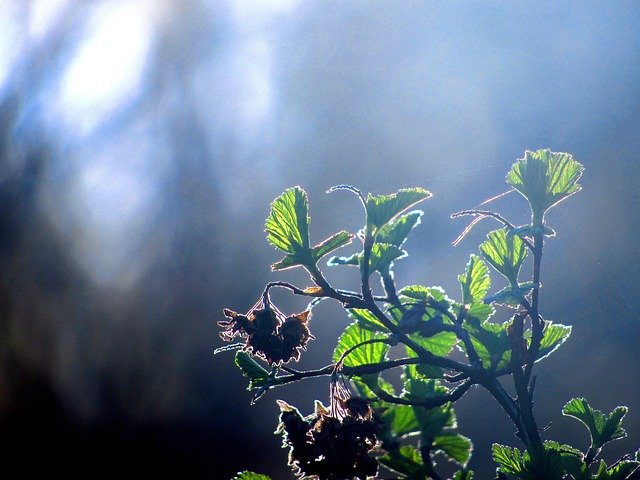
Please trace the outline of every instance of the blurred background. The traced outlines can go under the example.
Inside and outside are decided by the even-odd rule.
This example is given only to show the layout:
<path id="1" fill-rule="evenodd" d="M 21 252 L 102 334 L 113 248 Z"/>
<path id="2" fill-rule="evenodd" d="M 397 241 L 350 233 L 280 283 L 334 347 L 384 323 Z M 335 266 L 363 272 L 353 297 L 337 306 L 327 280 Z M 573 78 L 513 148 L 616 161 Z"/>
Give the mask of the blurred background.
<path id="1" fill-rule="evenodd" d="M 587 396 L 594 407 L 607 411 L 620 404 L 628 405 L 627 436 L 604 455 L 611 460 L 640 446 L 640 302 L 639 298 L 640 6 L 637 1 L 497 2 L 237 0 L 129 0 L 124 1 L 0 0 L 0 446 L 3 472 L 18 468 L 26 475 L 60 472 L 71 478 L 104 474 L 223 479 L 246 467 L 280 479 L 292 478 L 276 430 L 278 397 L 310 414 L 314 397 L 328 401 L 327 378 L 270 392 L 254 405 L 230 353 L 214 356 L 222 307 L 246 312 L 257 299 L 266 281 L 284 279 L 305 287 L 310 283 L 303 271 L 269 272 L 269 265 L 281 257 L 265 241 L 263 227 L 270 201 L 291 185 L 302 185 L 310 195 L 312 242 L 344 228 L 355 232 L 362 222 L 361 207 L 348 193 L 323 194 L 332 184 L 349 183 L 372 193 L 389 193 L 403 187 L 423 186 L 435 195 L 422 205 L 426 215 L 407 243 L 411 258 L 396 263 L 396 279 L 401 284 L 443 285 L 457 299 L 456 277 L 493 224 L 481 223 L 457 248 L 450 245 L 467 223 L 448 216 L 508 189 L 503 179 L 512 162 L 528 148 L 570 152 L 585 165 L 584 190 L 553 210 L 546 220 L 559 234 L 548 242 L 543 265 L 542 312 L 548 319 L 575 326 L 569 342 L 538 369 L 536 411 L 547 437 L 587 447 L 587 431 L 560 415 L 561 407 L 573 396 Z M 480 478 L 493 478 L 490 445 L 494 441 L 518 445 L 507 417 L 483 390 L 471 390 L 457 406 L 460 431 L 476 442 L 472 466 Z M 309 325 L 316 337 L 300 362 L 300 369 L 326 365 L 338 335 L 349 321 L 337 305 L 321 303 Z M 527 207 L 514 193 L 491 204 L 518 225 L 528 220 Z M 323 268 L 338 286 L 356 288 L 357 270 Z M 279 292 L 275 299 L 283 311 L 300 311 L 307 302 Z"/>

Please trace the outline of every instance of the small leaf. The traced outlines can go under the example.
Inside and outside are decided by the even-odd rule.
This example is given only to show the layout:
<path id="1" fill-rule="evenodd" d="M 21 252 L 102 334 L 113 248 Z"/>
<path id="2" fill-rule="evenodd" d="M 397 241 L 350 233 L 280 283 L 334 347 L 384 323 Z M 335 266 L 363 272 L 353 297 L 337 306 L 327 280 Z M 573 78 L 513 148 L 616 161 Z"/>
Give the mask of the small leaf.
<path id="1" fill-rule="evenodd" d="M 507 175 L 507 183 L 511 185 L 527 199 L 531 208 L 534 225 L 542 225 L 545 212 L 550 208 L 569 196 L 579 191 L 581 187 L 578 183 L 584 169 L 580 163 L 574 160 L 571 154 L 558 152 L 551 152 L 548 148 L 535 151 L 526 151 L 524 158 L 518 160 Z"/>
<path id="2" fill-rule="evenodd" d="M 520 268 L 526 256 L 526 251 L 524 243 L 518 236 L 508 236 L 506 227 L 490 232 L 487 236 L 487 240 L 480 245 L 480 250 L 485 259 L 500 273 L 508 279 L 512 286 L 518 286 L 517 278 Z"/>
<path id="3" fill-rule="evenodd" d="M 381 464 L 395 472 L 407 476 L 402 478 L 417 478 L 423 471 L 423 461 L 419 451 L 414 445 L 403 445 L 397 450 L 390 451 L 378 459 Z M 423 474 L 420 478 L 424 478 Z"/>
<path id="4" fill-rule="evenodd" d="M 313 256 L 316 261 L 320 259 L 324 256 L 333 251 L 341 247 L 350 243 L 355 236 L 346 231 L 341 231 L 324 240 L 324 241 L 317 245 L 313 247 Z"/>
<path id="5" fill-rule="evenodd" d="M 521 306 L 530 290 L 540 286 L 531 282 L 520 283 L 518 287 L 508 286 L 489 296 L 483 301 L 487 304 L 494 303 L 514 307 Z"/>
<path id="6" fill-rule="evenodd" d="M 540 345 L 540 348 L 536 357 L 536 362 L 548 356 L 553 352 L 568 339 L 573 327 L 560 324 L 554 324 L 549 321 L 547 321 L 543 331 L 543 338 Z"/>
<path id="7" fill-rule="evenodd" d="M 367 222 L 374 235 L 387 223 L 417 203 L 432 196 L 427 190 L 420 188 L 411 188 L 409 189 L 401 189 L 396 193 L 388 195 L 380 195 L 374 196 L 369 194 L 366 201 Z"/>
<path id="8" fill-rule="evenodd" d="M 237 351 L 235 357 L 235 363 L 240 369 L 245 377 L 246 377 L 253 381 L 269 378 L 269 372 L 261 366 L 247 353 L 243 351 Z"/>
<path id="9" fill-rule="evenodd" d="M 309 221 L 307 196 L 305 191 L 299 187 L 289 188 L 271 203 L 271 211 L 265 223 L 265 230 L 267 234 L 267 239 L 271 245 L 289 254 L 295 254 L 309 249 L 309 234 L 308 227 Z"/>
<path id="10" fill-rule="evenodd" d="M 638 478 L 630 476 L 640 467 L 640 465 L 637 461 L 621 460 L 608 469 L 604 463 L 605 462 L 601 462 L 601 467 L 594 480 L 626 480 L 630 478 Z"/>
<path id="11" fill-rule="evenodd" d="M 416 210 L 401 216 L 390 222 L 380 229 L 376 237 L 376 242 L 391 244 L 400 247 L 405 241 L 408 235 L 413 228 L 420 224 L 423 213 L 422 211 Z"/>
<path id="12" fill-rule="evenodd" d="M 498 469 L 500 472 L 516 476 L 520 478 L 520 474 L 525 471 L 524 461 L 521 453 L 518 449 L 496 444 L 492 444 L 492 453 L 494 461 L 500 465 Z"/>
<path id="13" fill-rule="evenodd" d="M 466 467 L 467 464 L 471 456 L 473 445 L 470 439 L 460 434 L 448 433 L 447 434 L 436 436 L 433 443 L 434 450 L 438 450 L 443 452 L 462 467 Z"/>
<path id="14" fill-rule="evenodd" d="M 472 254 L 466 268 L 466 272 L 458 277 L 460 283 L 462 288 L 462 303 L 466 305 L 476 302 L 482 301 L 490 287 L 491 283 L 488 268 L 479 256 Z"/>
<path id="15" fill-rule="evenodd" d="M 604 445 L 609 442 L 625 437 L 626 433 L 622 426 L 622 420 L 628 411 L 627 407 L 620 406 L 615 408 L 611 413 L 607 415 L 600 411 L 592 408 L 584 398 L 574 398 L 565 405 L 562 412 L 564 415 L 572 417 L 578 420 L 588 428 L 591 438 L 591 449 L 598 450 Z"/>
<path id="16" fill-rule="evenodd" d="M 380 243 L 375 243 L 372 248 L 370 256 L 369 267 L 369 275 L 376 271 L 381 272 L 388 271 L 391 267 L 392 263 L 396 260 L 407 256 L 407 252 L 392 244 Z M 363 258 L 363 251 L 347 257 L 332 257 L 328 262 L 329 266 L 346 265 L 361 266 Z"/>
<path id="17" fill-rule="evenodd" d="M 504 367 L 509 363 L 511 347 L 507 331 L 508 323 L 502 324 L 494 323 L 486 321 L 480 322 L 474 318 L 467 318 L 464 323 L 464 327 L 469 331 L 471 341 L 485 368 L 496 370 Z M 460 343 L 460 347 L 464 349 L 464 345 Z"/>
<path id="18" fill-rule="evenodd" d="M 387 271 L 395 260 L 406 257 L 407 253 L 403 250 L 392 244 L 377 243 L 372 246 L 370 260 L 369 273 L 373 273 L 375 271 Z"/>
<path id="19" fill-rule="evenodd" d="M 473 471 L 464 469 L 454 473 L 453 478 L 453 480 L 473 480 L 474 476 L 474 472 Z"/>
<path id="20" fill-rule="evenodd" d="M 345 257 L 340 257 L 336 256 L 332 257 L 327 261 L 327 265 L 331 266 L 346 265 L 358 266 L 360 262 L 360 259 L 362 255 L 362 251 Z"/>
<path id="21" fill-rule="evenodd" d="M 398 292 L 400 296 L 408 297 L 410 299 L 422 301 L 434 300 L 438 302 L 450 303 L 452 301 L 445 295 L 445 291 L 440 287 L 428 287 L 420 285 L 411 285 L 403 288 Z"/>
<path id="22" fill-rule="evenodd" d="M 275 271 L 288 269 L 294 267 L 301 265 L 309 265 L 314 263 L 312 256 L 310 251 L 302 251 L 296 254 L 290 254 L 286 255 L 283 259 L 271 265 L 271 270 Z"/>
<path id="23" fill-rule="evenodd" d="M 231 480 L 271 480 L 271 477 L 264 475 L 248 471 L 242 471 L 244 472 L 240 472 Z"/>

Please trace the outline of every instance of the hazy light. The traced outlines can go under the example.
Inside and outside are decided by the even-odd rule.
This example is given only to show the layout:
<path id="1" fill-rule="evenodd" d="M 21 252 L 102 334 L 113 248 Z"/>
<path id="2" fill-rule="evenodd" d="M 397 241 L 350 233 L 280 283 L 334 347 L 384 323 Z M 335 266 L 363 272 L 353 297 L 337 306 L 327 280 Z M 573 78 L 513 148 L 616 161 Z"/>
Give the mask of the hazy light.
<path id="1" fill-rule="evenodd" d="M 32 0 L 30 3 L 30 12 L 28 30 L 29 36 L 36 40 L 41 39 L 47 32 L 50 27 L 58 20 L 64 7 L 68 4 L 68 0 Z"/>
<path id="2" fill-rule="evenodd" d="M 18 58 L 21 51 L 21 46 L 19 41 L 18 26 L 16 20 L 18 16 L 19 7 L 14 3 L 0 0 L 0 30 L 2 33 L 0 36 L 0 96 L 4 85 L 12 71 L 12 67 Z"/>
<path id="3" fill-rule="evenodd" d="M 145 60 L 152 41 L 155 2 L 137 1 L 122 1 L 120 2 L 108 2 L 96 9 L 87 26 L 88 37 L 82 44 L 65 74 L 61 86 L 59 101 L 64 117 L 71 123 L 70 127 L 79 128 L 85 133 L 94 128 L 101 119 L 112 113 L 125 102 L 134 98 L 140 86 L 145 64 Z"/>

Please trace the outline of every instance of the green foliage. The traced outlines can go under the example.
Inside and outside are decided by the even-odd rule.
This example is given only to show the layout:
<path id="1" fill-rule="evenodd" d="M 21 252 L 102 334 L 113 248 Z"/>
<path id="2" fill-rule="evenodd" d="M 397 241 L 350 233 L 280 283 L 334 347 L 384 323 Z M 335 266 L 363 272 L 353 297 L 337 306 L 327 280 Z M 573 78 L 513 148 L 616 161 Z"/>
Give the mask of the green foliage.
<path id="1" fill-rule="evenodd" d="M 272 202 L 270 213 L 265 223 L 265 229 L 269 243 L 287 254 L 283 259 L 271 265 L 273 270 L 281 270 L 300 265 L 307 266 L 313 266 L 320 259 L 329 253 L 351 242 L 354 236 L 346 231 L 338 232 L 311 249 L 309 241 L 309 226 L 308 201 L 306 192 L 298 186 L 287 190 Z"/>
<path id="2" fill-rule="evenodd" d="M 270 378 L 270 373 L 260 365 L 247 353 L 243 351 L 237 351 L 235 357 L 235 363 L 245 377 L 247 377 L 250 381 L 248 389 L 251 390 L 262 386 L 266 384 Z"/>
<path id="3" fill-rule="evenodd" d="M 523 262 L 526 256 L 526 249 L 524 243 L 520 237 L 507 235 L 508 231 L 505 227 L 491 232 L 487 235 L 487 240 L 480 245 L 480 252 L 489 263 L 501 274 L 509 280 L 511 286 L 518 287 L 518 282 L 517 277 Z"/>
<path id="4" fill-rule="evenodd" d="M 352 186 L 341 185 L 330 190 L 345 189 L 357 194 L 365 208 L 365 221 L 357 236 L 363 243 L 362 251 L 343 257 L 333 256 L 327 264 L 358 266 L 362 272 L 381 274 L 385 295 L 375 293 L 367 278 L 361 278 L 360 292 L 332 287 L 317 266 L 318 259 L 351 242 L 355 236 L 343 230 L 312 247 L 309 240 L 309 207 L 306 193 L 299 187 L 290 188 L 273 201 L 265 226 L 269 243 L 286 254 L 272 269 L 279 270 L 299 265 L 307 269 L 316 285 L 302 289 L 283 281 L 268 284 L 257 304 L 244 315 L 226 309 L 222 338 L 227 341 L 239 335 L 244 341 L 217 350 L 239 349 L 234 360 L 258 397 L 271 388 L 321 375 L 330 376 L 330 408 L 317 401 L 315 414 L 303 418 L 295 408 L 279 400 L 281 415 L 279 431 L 290 448 L 289 463 L 301 475 L 338 480 L 372 478 L 379 463 L 402 480 L 438 478 L 436 459 L 444 458 L 457 466 L 453 480 L 471 480 L 474 473 L 466 469 L 474 449 L 471 440 L 459 433 L 453 404 L 473 385 L 483 388 L 498 401 L 513 422 L 524 449 L 494 444 L 492 451 L 500 480 L 515 478 L 523 480 L 630 480 L 640 464 L 638 457 L 627 456 L 611 465 L 594 461 L 604 445 L 627 435 L 621 425 L 627 407 L 618 407 L 607 415 L 590 407 L 585 399 L 574 399 L 565 405 L 563 414 L 580 420 L 589 430 L 592 446 L 584 453 L 571 446 L 543 440 L 532 406 L 535 362 L 549 356 L 569 338 L 572 327 L 542 319 L 540 312 L 540 266 L 544 238 L 555 234 L 543 221 L 545 211 L 581 189 L 578 181 L 584 168 L 568 154 L 538 150 L 517 161 L 507 175 L 507 181 L 529 201 L 532 213 L 531 225 L 508 221 L 498 213 L 476 210 L 460 212 L 498 220 L 504 227 L 491 231 L 479 247 L 480 255 L 471 254 L 464 272 L 457 277 L 461 290 L 460 302 L 450 299 L 442 288 L 419 285 L 397 286 L 392 270 L 395 261 L 408 256 L 403 247 L 411 230 L 421 223 L 423 212 L 407 210 L 432 195 L 423 188 L 402 189 L 390 195 L 364 195 Z M 329 365 L 311 371 L 299 371 L 283 365 L 313 337 L 307 327 L 311 309 L 325 297 L 341 302 L 352 321 L 339 337 Z M 312 300 L 305 312 L 287 317 L 272 302 L 268 289 L 279 286 Z M 509 281 L 507 286 L 490 295 L 491 281 L 488 264 Z M 256 352 L 274 350 L 267 359 L 283 359 L 271 362 L 270 372 L 254 359 Z M 518 280 L 529 251 L 533 269 L 530 279 Z M 402 369 L 396 388 L 382 374 L 397 367 Z M 263 480 L 269 477 L 243 471 L 233 480 Z M 330 447 L 335 464 L 316 453 Z M 339 464 L 342 457 L 355 460 L 347 465 Z M 508 315 L 494 315 L 503 305 Z M 278 343 L 273 343 L 273 330 L 278 332 Z M 332 471 L 315 471 L 321 466 Z M 356 462 L 360 473 L 353 474 Z M 513 381 L 510 389 L 503 384 Z"/>
<path id="5" fill-rule="evenodd" d="M 466 268 L 465 273 L 457 276 L 462 288 L 462 303 L 467 305 L 483 301 L 491 285 L 491 280 L 489 274 L 489 270 L 481 258 L 476 255 L 472 254 Z"/>
<path id="6" fill-rule="evenodd" d="M 622 438 L 626 436 L 626 432 L 622 427 L 622 420 L 628 411 L 627 407 L 617 407 L 608 415 L 598 410 L 592 408 L 584 398 L 574 398 L 567 403 L 563 408 L 562 413 L 567 416 L 575 418 L 585 425 L 589 431 L 591 438 L 591 449 L 597 451 L 602 448 L 605 444 Z"/>
<path id="7" fill-rule="evenodd" d="M 242 471 L 244 472 L 240 472 L 231 480 L 271 480 L 271 477 L 264 475 L 248 471 Z"/>
<path id="8" fill-rule="evenodd" d="M 511 348 L 507 330 L 510 323 L 499 324 L 486 321 L 481 322 L 472 316 L 465 321 L 465 326 L 470 335 L 472 343 L 481 360 L 484 367 L 493 371 L 505 368 L 509 363 L 511 355 Z"/>
<path id="9" fill-rule="evenodd" d="M 348 366 L 356 366 L 370 364 L 375 364 L 383 361 L 390 346 L 377 340 L 386 340 L 386 336 L 363 328 L 359 323 L 355 322 L 348 326 L 338 340 L 338 342 L 333 354 L 333 361 L 336 362 L 343 358 L 343 365 Z M 377 385 L 377 381 L 379 374 L 360 375 L 363 382 L 370 387 Z"/>
<path id="10" fill-rule="evenodd" d="M 552 152 L 547 148 L 535 151 L 526 151 L 524 158 L 517 161 L 507 175 L 507 182 L 523 195 L 528 201 L 531 208 L 533 225 L 542 225 L 544 214 L 547 210 L 569 196 L 575 193 L 581 189 L 578 181 L 583 171 L 583 166 L 572 158 L 572 154 Z"/>
<path id="11" fill-rule="evenodd" d="M 402 189 L 393 194 L 385 195 L 373 195 L 369 194 L 366 200 L 367 225 L 373 235 L 378 234 L 381 228 L 389 222 L 419 202 L 432 196 L 430 192 L 422 188 L 409 188 Z"/>

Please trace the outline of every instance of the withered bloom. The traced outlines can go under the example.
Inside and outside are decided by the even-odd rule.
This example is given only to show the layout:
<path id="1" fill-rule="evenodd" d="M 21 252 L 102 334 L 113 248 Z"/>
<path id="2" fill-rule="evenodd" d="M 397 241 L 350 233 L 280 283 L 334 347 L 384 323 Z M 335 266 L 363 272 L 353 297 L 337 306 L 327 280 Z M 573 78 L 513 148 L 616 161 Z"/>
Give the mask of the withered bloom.
<path id="1" fill-rule="evenodd" d="M 364 405 L 358 405 L 357 411 L 353 416 L 350 408 L 346 407 L 343 412 L 345 416 L 335 415 L 320 403 L 316 402 L 315 414 L 303 418 L 297 409 L 283 401 L 277 400 L 281 410 L 279 427 L 276 433 L 283 434 L 283 447 L 289 448 L 289 464 L 300 478 L 311 478 L 319 480 L 362 480 L 376 476 L 379 462 L 368 454 L 376 444 L 378 425 L 366 414 L 360 415 L 365 410 Z"/>
<path id="2" fill-rule="evenodd" d="M 224 341 L 231 341 L 237 334 L 245 339 L 244 351 L 249 351 L 271 364 L 277 364 L 286 363 L 292 359 L 297 361 L 300 356 L 300 350 L 305 349 L 309 340 L 315 338 L 310 332 L 307 325 L 312 313 L 308 310 L 287 317 L 281 312 L 266 298 L 257 304 L 245 314 L 240 314 L 228 309 L 222 310 L 228 320 L 218 322 L 219 326 L 225 329 L 220 335 Z"/>

